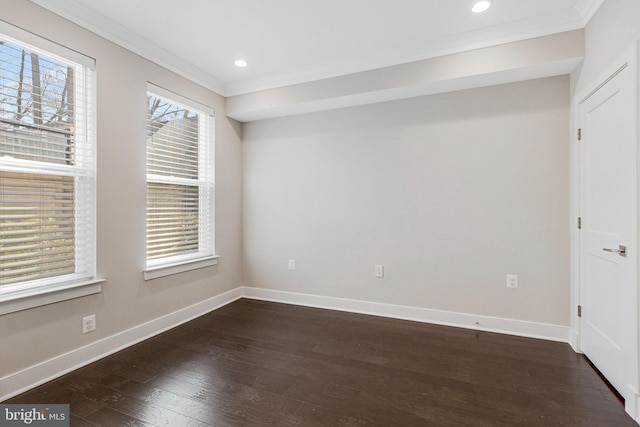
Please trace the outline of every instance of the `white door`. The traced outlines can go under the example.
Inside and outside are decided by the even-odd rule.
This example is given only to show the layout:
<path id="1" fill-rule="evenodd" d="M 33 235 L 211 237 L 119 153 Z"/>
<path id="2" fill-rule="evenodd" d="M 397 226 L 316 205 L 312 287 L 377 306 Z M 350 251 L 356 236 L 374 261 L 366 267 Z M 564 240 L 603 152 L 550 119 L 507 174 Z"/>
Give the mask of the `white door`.
<path id="1" fill-rule="evenodd" d="M 625 399 L 634 399 L 637 382 L 637 237 L 636 76 L 635 67 L 630 60 L 579 104 L 578 126 L 581 130 L 581 139 L 578 143 L 580 160 L 580 214 L 582 226 L 580 233 L 580 289 L 582 350 Z"/>

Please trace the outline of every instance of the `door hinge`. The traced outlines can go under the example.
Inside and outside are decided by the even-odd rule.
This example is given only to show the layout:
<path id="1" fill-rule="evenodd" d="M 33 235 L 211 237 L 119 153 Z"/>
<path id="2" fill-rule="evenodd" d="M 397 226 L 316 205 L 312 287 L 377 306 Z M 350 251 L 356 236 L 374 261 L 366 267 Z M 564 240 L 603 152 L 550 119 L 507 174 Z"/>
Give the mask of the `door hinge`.
<path id="1" fill-rule="evenodd" d="M 579 128 L 578 127 L 577 134 L 578 141 L 581 141 L 582 139 L 582 130 L 583 129 Z"/>
<path id="2" fill-rule="evenodd" d="M 582 218 L 580 217 L 578 217 L 578 229 L 581 229 L 582 227 Z"/>
<path id="3" fill-rule="evenodd" d="M 581 317 L 582 315 L 582 309 L 581 305 L 578 305 L 577 310 L 578 317 Z"/>

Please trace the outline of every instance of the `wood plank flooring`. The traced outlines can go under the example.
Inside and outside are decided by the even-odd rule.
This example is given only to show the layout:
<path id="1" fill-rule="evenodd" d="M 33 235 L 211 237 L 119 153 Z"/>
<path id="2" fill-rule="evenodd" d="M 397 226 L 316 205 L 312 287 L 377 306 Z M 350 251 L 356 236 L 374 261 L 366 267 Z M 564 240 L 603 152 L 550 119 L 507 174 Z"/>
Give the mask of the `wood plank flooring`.
<path id="1" fill-rule="evenodd" d="M 624 411 L 623 404 L 582 355 L 575 354 L 567 344 L 434 325 L 274 303 L 243 299 L 16 397 L 4 403 L 70 403 L 71 426 L 401 426 L 638 426 Z"/>

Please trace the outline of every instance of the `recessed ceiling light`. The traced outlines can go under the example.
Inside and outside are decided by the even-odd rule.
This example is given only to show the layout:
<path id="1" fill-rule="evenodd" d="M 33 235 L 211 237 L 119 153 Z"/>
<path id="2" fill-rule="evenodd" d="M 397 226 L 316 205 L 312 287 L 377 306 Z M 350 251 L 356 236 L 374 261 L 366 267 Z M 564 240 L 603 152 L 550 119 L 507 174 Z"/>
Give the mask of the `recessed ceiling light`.
<path id="1" fill-rule="evenodd" d="M 480 13 L 486 11 L 491 5 L 491 1 L 487 0 L 484 0 L 476 2 L 472 9 L 473 13 Z"/>
<path id="2" fill-rule="evenodd" d="M 237 67 L 241 67 L 242 68 L 247 66 L 248 65 L 246 61 L 241 59 L 239 59 L 234 62 L 234 63 Z"/>

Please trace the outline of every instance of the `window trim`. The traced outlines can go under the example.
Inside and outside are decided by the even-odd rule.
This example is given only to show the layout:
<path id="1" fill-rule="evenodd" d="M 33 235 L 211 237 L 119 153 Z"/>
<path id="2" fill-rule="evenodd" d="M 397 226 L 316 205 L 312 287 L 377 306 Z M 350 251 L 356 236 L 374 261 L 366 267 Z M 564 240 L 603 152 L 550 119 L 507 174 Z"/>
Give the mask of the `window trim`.
<path id="1" fill-rule="evenodd" d="M 167 264 L 147 267 L 143 272 L 145 281 L 180 273 L 207 267 L 217 265 L 218 261 L 219 255 L 214 255 L 212 256 L 188 260 Z"/>
<path id="2" fill-rule="evenodd" d="M 31 288 L 16 292 L 9 293 L 0 297 L 0 316 L 6 314 L 50 304 L 64 301 L 102 292 L 102 284 L 106 281 L 103 279 L 92 279 L 83 281 L 69 282 L 63 282 L 53 285 L 49 285 L 36 288 Z"/>
<path id="3" fill-rule="evenodd" d="M 75 273 L 46 280 L 37 280 L 9 285 L 4 290 L 0 290 L 0 316 L 6 314 L 102 292 L 102 284 L 106 281 L 96 277 L 96 249 L 94 244 L 92 250 L 92 270 L 89 274 Z M 95 187 L 96 165 L 95 153 L 97 137 L 95 123 L 97 116 L 95 60 L 80 53 L 0 20 L 0 35 L 8 42 L 26 47 L 35 52 L 63 62 L 76 64 L 84 69 L 84 85 L 83 90 L 85 94 L 82 102 L 86 110 L 83 115 L 85 137 L 88 144 L 92 144 L 93 155 L 92 166 L 88 171 L 93 178 Z M 93 232 L 95 237 L 97 225 L 95 221 L 96 200 L 95 191 L 92 200 Z M 21 162 L 15 162 L 7 168 L 22 171 Z M 50 170 L 61 169 L 55 165 L 50 165 L 44 168 Z M 72 176 L 84 175 L 74 170 Z"/>
<path id="4" fill-rule="evenodd" d="M 211 173 L 211 181 L 207 183 L 212 189 L 210 208 L 212 217 L 210 225 L 211 240 L 212 244 L 211 252 L 204 255 L 200 252 L 185 254 L 150 260 L 145 257 L 145 267 L 143 271 L 144 280 L 150 280 L 193 270 L 217 265 L 219 256 L 216 250 L 215 227 L 215 110 L 199 102 L 147 81 L 147 94 L 151 93 L 168 101 L 194 110 L 206 116 L 209 122 L 208 131 L 206 135 L 209 146 L 208 150 Z M 149 174 L 145 174 L 145 183 L 149 183 Z M 152 182 L 159 182 L 164 180 L 155 180 Z M 145 155 L 145 169 L 147 158 Z"/>
<path id="5" fill-rule="evenodd" d="M 10 24 L 4 21 L 0 20 L 0 34 L 6 37 L 8 41 L 23 45 L 29 45 L 39 52 L 66 62 L 72 62 L 95 71 L 95 59 L 87 56 L 77 51 L 71 49 Z"/>

